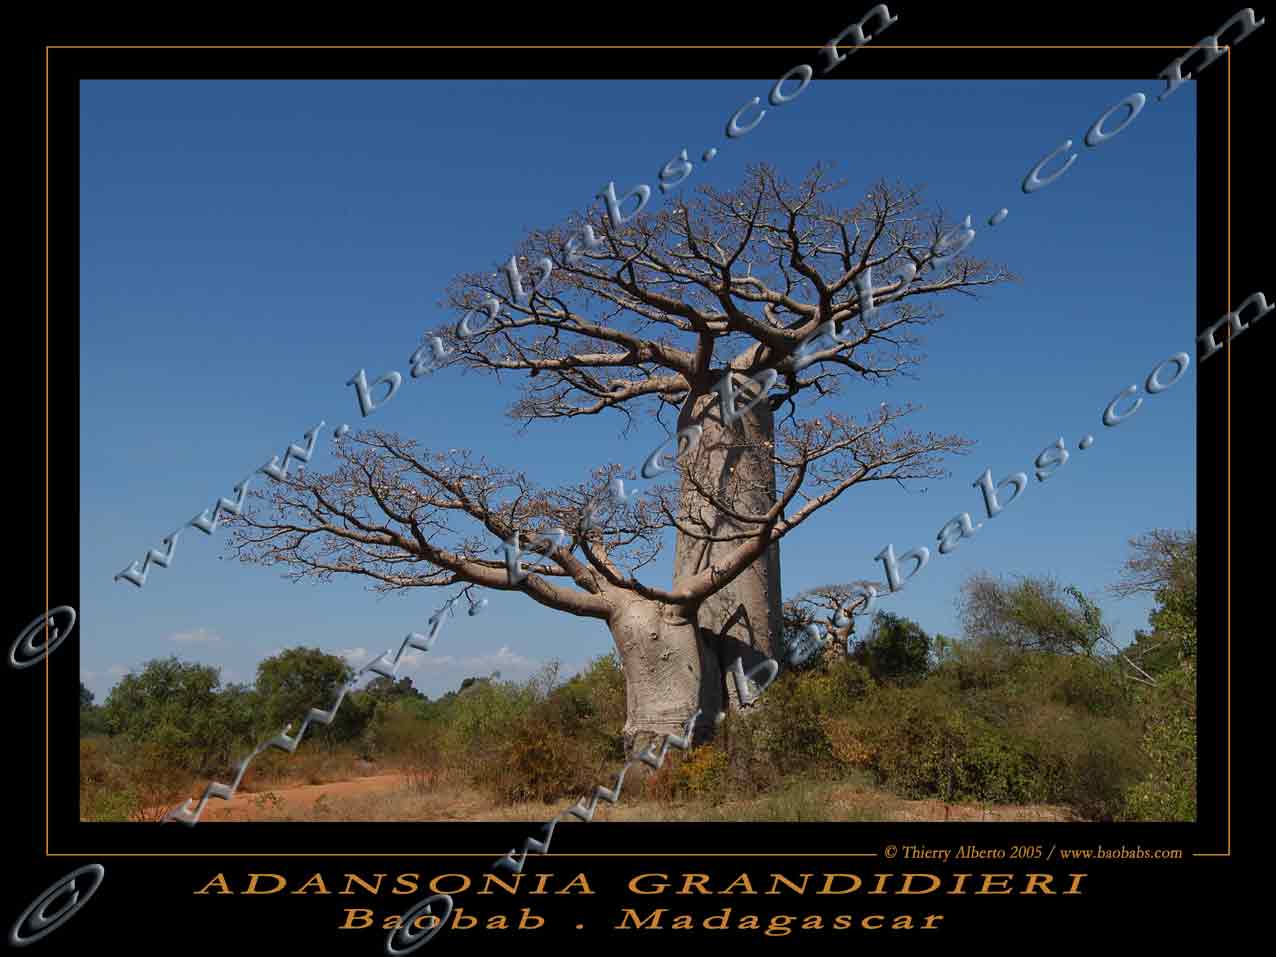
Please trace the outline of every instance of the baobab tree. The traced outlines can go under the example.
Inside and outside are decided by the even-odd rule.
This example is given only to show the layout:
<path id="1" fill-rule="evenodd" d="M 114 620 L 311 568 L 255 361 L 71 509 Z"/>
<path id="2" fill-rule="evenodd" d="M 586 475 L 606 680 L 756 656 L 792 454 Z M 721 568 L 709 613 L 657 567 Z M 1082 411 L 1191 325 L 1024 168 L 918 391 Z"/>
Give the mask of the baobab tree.
<path id="1" fill-rule="evenodd" d="M 626 746 L 631 749 L 665 733 L 678 733 L 698 708 L 700 737 L 738 700 L 738 684 L 726 680 L 737 659 L 746 673 L 773 655 L 781 627 L 779 542 L 858 483 L 942 477 L 942 458 L 972 444 L 958 435 L 918 434 L 898 424 L 917 407 L 881 402 L 859 417 L 838 411 L 802 418 L 798 408 L 841 393 L 849 380 L 891 380 L 921 361 L 915 329 L 938 318 L 936 298 L 1013 278 L 1003 269 L 965 255 L 942 211 L 923 211 L 919 191 L 878 182 L 852 209 L 833 208 L 824 196 L 838 187 L 819 165 L 795 187 L 763 164 L 750 168 L 742 188 L 724 192 L 706 188 L 659 211 L 622 214 L 618 204 L 583 212 L 557 228 L 531 231 L 502 271 L 456 276 L 445 297 L 462 321 L 427 332 L 411 373 L 447 366 L 525 374 L 509 415 L 525 423 L 618 411 L 629 421 L 649 415 L 676 439 L 678 456 L 655 460 L 658 470 L 679 478 L 601 501 L 597 491 L 634 478 L 637 463 L 651 463 L 643 446 L 629 466 L 601 462 L 581 484 L 548 489 L 466 450 L 429 453 L 409 438 L 376 430 L 346 438 L 331 474 L 297 473 L 254 495 L 254 506 L 233 521 L 233 546 L 244 561 L 289 565 L 291 577 L 367 576 L 385 590 L 470 584 L 521 593 L 550 609 L 606 621 L 620 656 L 627 686 Z M 636 577 L 674 538 L 673 580 L 661 586 Z M 542 540 L 542 557 L 524 578 L 512 573 L 520 546 Z"/>
<path id="2" fill-rule="evenodd" d="M 785 602 L 782 609 L 784 633 L 791 653 L 785 659 L 791 663 L 801 664 L 818 660 L 832 661 L 846 656 L 848 640 L 856 633 L 855 616 L 867 615 L 874 603 L 873 593 L 884 594 L 890 589 L 885 582 L 860 579 L 849 583 L 821 585 L 808 589 Z"/>

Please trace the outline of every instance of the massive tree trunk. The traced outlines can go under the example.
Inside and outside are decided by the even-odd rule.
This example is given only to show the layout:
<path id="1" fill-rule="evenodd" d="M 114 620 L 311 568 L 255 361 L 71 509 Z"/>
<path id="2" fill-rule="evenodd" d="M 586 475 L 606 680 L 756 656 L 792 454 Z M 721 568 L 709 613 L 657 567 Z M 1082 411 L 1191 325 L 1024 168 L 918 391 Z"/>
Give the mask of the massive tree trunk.
<path id="1" fill-rule="evenodd" d="M 699 424 L 704 430 L 695 449 L 687 453 L 682 460 L 686 471 L 735 511 L 747 515 L 763 515 L 774 505 L 777 493 L 773 458 L 774 420 L 769 401 L 762 400 L 730 426 L 724 425 L 716 392 L 698 398 L 687 422 Z M 740 704 L 735 683 L 724 679 L 737 658 L 741 658 L 746 672 L 767 658 L 776 657 L 782 628 L 779 544 L 774 544 L 735 579 L 701 605 L 697 620 L 701 633 L 717 658 L 723 697 L 729 711 L 739 710 Z M 727 537 L 758 531 L 759 525 L 741 522 L 713 507 L 685 475 L 680 492 L 680 512 L 683 523 L 698 533 Z M 676 540 L 674 578 L 694 574 L 737 545 L 738 541 L 705 542 L 679 530 Z M 757 392 L 749 391 L 736 398 L 736 408 L 743 408 Z"/>
<path id="2" fill-rule="evenodd" d="M 738 659 L 746 676 L 767 659 L 776 657 L 782 626 L 779 548 L 774 545 L 735 579 L 697 606 L 678 607 L 629 594 L 618 596 L 609 623 L 625 679 L 627 720 L 623 732 L 626 755 L 633 757 L 652 744 L 658 748 L 666 735 L 681 735 L 691 714 L 701 711 L 692 733 L 696 745 L 712 737 L 726 712 L 740 710 L 739 690 L 730 673 Z M 775 504 L 776 487 L 773 457 L 774 421 L 770 404 L 764 399 L 729 426 L 724 424 L 708 375 L 697 384 L 695 400 L 680 415 L 678 429 L 696 422 L 703 430 L 698 443 L 679 460 L 700 485 L 741 515 L 762 515 Z M 757 534 L 760 526 L 733 518 L 710 503 L 689 478 L 683 477 L 679 505 L 680 521 L 693 531 L 729 540 L 708 542 L 678 531 L 672 584 L 697 573 L 738 545 L 740 535 Z M 745 385 L 735 404 L 740 410 L 757 394 Z M 768 683 L 764 673 L 751 676 L 755 682 Z M 647 769 L 640 764 L 632 770 L 643 777 Z"/>
<path id="3" fill-rule="evenodd" d="M 674 606 L 635 597 L 621 603 L 608 622 L 619 655 L 625 680 L 627 719 L 623 732 L 626 755 L 634 756 L 653 743 L 658 748 L 666 734 L 682 735 L 689 718 L 698 710 L 702 713 L 692 732 L 697 744 L 711 735 L 716 716 L 723 710 L 722 682 L 716 650 L 699 635 L 692 613 Z"/>

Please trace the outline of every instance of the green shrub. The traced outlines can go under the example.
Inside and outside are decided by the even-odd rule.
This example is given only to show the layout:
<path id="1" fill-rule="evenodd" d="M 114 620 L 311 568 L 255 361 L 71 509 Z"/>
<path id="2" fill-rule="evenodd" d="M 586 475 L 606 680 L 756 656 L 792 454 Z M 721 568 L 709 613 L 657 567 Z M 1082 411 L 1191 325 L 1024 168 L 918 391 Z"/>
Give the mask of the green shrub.
<path id="1" fill-rule="evenodd" d="M 980 738 L 990 730 L 980 719 L 959 708 L 954 708 L 951 699 L 937 685 L 923 684 L 913 688 L 880 688 L 859 701 L 849 714 L 852 725 L 858 728 L 867 753 L 867 765 L 877 776 L 878 782 L 909 798 L 935 797 L 946 800 L 980 796 L 971 786 L 995 770 L 986 766 L 982 772 L 974 765 L 992 762 L 994 754 L 975 754 Z"/>
<path id="2" fill-rule="evenodd" d="M 756 706 L 734 724 L 734 746 L 728 751 L 738 776 L 746 752 L 766 751 L 766 760 L 781 774 L 809 772 L 826 773 L 838 767 L 825 718 L 843 714 L 872 688 L 873 680 L 866 668 L 852 660 L 842 659 L 799 672 L 787 671 L 776 679 Z"/>
<path id="3" fill-rule="evenodd" d="M 94 822 L 118 822 L 131 820 L 141 805 L 136 793 L 126 788 L 81 792 L 80 815 L 84 820 Z"/>
<path id="4" fill-rule="evenodd" d="M 109 725 L 101 707 L 91 707 L 81 709 L 79 714 L 80 728 L 79 734 L 81 738 L 96 736 L 103 736 L 109 734 Z"/>
<path id="5" fill-rule="evenodd" d="M 484 748 L 498 742 L 517 719 L 525 715 L 536 701 L 532 689 L 509 682 L 487 682 L 474 684 L 463 693 L 452 699 L 444 713 L 440 745 L 446 751 L 460 755 L 481 753 Z"/>
<path id="6" fill-rule="evenodd" d="M 477 758 L 472 779 L 474 783 L 487 789 L 500 800 L 509 803 L 525 801 L 549 801 L 591 795 L 593 789 L 611 769 L 606 769 L 597 750 L 577 736 L 570 734 L 561 724 L 545 721 L 545 712 L 540 708 L 516 720 L 512 726 L 506 728 L 500 743 L 493 742 L 488 751 Z"/>
<path id="7" fill-rule="evenodd" d="M 843 773 L 851 769 L 870 771 L 878 784 L 910 798 L 1007 803 L 1063 803 L 1090 817 L 1119 816 L 1124 794 L 1142 770 L 1132 696 L 1116 675 L 1099 661 L 1083 657 L 1017 650 L 1006 646 L 965 644 L 949 651 L 933 673 L 913 687 L 879 686 L 858 694 L 829 696 L 827 682 L 790 694 L 789 702 L 809 702 L 817 712 L 830 698 L 843 697 L 840 711 L 823 711 L 821 725 L 829 753 Z M 824 751 L 812 753 L 808 729 L 800 768 L 810 772 L 826 766 Z"/>
<path id="8" fill-rule="evenodd" d="M 677 790 L 693 800 L 717 800 L 725 796 L 726 774 L 728 759 L 726 752 L 721 748 L 710 745 L 704 745 L 694 750 L 679 766 L 675 778 Z"/>
<path id="9" fill-rule="evenodd" d="M 931 658 L 931 638 L 917 623 L 890 612 L 880 611 L 874 616 L 869 634 L 854 646 L 853 658 L 867 669 L 878 682 L 896 684 L 913 684 L 921 680 L 928 671 Z"/>
<path id="10" fill-rule="evenodd" d="M 438 722 L 429 721 L 422 717 L 421 710 L 414 699 L 399 698 L 394 700 L 377 702 L 373 717 L 364 733 L 362 741 L 364 751 L 378 759 L 415 760 L 422 745 L 430 745 L 439 734 Z"/>
<path id="11" fill-rule="evenodd" d="M 504 802 L 551 801 L 591 795 L 595 785 L 612 782 L 624 759 L 622 732 L 625 719 L 624 679 L 616 656 L 604 655 L 566 683 L 557 684 L 557 668 L 551 667 L 522 685 L 510 683 L 473 685 L 450 703 L 441 718 L 446 746 L 455 755 L 466 755 L 472 782 Z"/>
<path id="12" fill-rule="evenodd" d="M 175 657 L 148 661 L 141 670 L 127 675 L 111 690 L 99 716 L 109 734 L 152 746 L 162 752 L 165 765 L 198 773 L 209 773 L 229 766 L 240 754 L 257 744 L 252 722 L 258 696 L 244 685 L 220 686 L 219 668 L 183 662 Z M 275 735 L 282 727 L 282 722 L 269 732 Z"/>
<path id="13" fill-rule="evenodd" d="M 138 795 L 128 784 L 120 759 L 128 760 L 124 753 L 128 748 L 128 743 L 122 740 L 105 737 L 95 737 L 80 740 L 79 790 L 80 816 L 87 821 L 127 821 L 138 806 Z"/>
<path id="14" fill-rule="evenodd" d="M 769 790 L 781 780 L 781 772 L 773 761 L 766 740 L 768 736 L 767 723 L 768 716 L 757 712 L 743 713 L 730 713 L 718 728 L 717 738 L 726 753 L 727 765 L 725 770 L 726 786 L 733 796 L 743 797 Z"/>
<path id="15" fill-rule="evenodd" d="M 1194 821 L 1196 817 L 1196 704 L 1195 669 L 1188 663 L 1177 670 L 1160 674 L 1156 688 L 1142 688 L 1141 714 L 1143 725 L 1141 747 L 1149 765 L 1146 775 L 1129 789 L 1125 797 L 1125 812 L 1131 819 L 1153 821 Z"/>
<path id="16" fill-rule="evenodd" d="M 158 821 L 168 810 L 191 796 L 195 782 L 191 772 L 172 763 L 171 758 L 163 748 L 155 744 L 133 742 L 123 738 L 91 738 L 80 741 L 80 816 L 90 821 Z"/>

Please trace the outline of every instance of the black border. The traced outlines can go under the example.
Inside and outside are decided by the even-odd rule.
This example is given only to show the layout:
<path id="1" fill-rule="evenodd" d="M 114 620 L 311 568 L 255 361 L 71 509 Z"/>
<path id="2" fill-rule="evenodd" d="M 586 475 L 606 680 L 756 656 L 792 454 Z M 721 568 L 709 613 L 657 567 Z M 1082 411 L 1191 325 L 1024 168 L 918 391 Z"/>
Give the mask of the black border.
<path id="1" fill-rule="evenodd" d="M 741 104 L 799 62 L 812 62 L 817 48 L 872 6 L 864 2 L 846 13 L 810 12 L 781 27 L 696 28 L 680 13 L 678 30 L 638 23 L 620 29 L 404 30 L 392 36 L 276 37 L 279 44 L 730 43 L 806 45 L 794 50 L 51 50 L 49 79 L 49 343 L 49 591 L 46 599 L 42 562 L 19 565 L 21 601 L 10 607 L 12 636 L 45 608 L 78 603 L 78 407 L 78 243 L 78 79 L 87 77 L 210 76 L 517 77 L 705 77 L 742 79 Z M 1200 630 L 1221 640 L 1201 643 L 1198 824 L 813 824 L 809 825 L 599 824 L 558 832 L 550 859 L 529 859 L 528 872 L 594 873 L 658 871 L 869 873 L 905 870 L 880 858 L 714 859 L 650 856 L 698 851 L 727 854 L 877 852 L 891 839 L 949 847 L 959 842 L 1166 847 L 1223 856 L 1233 853 L 1231 723 L 1238 690 L 1231 686 L 1227 616 L 1228 575 L 1252 575 L 1253 566 L 1232 566 L 1227 552 L 1226 399 L 1230 363 L 1232 434 L 1236 440 L 1254 426 L 1238 383 L 1254 383 L 1267 333 L 1258 328 L 1197 371 L 1198 523 L 1201 553 Z M 64 945 L 104 915 L 108 901 L 127 902 L 137 874 L 147 894 L 161 895 L 176 913 L 187 913 L 185 898 L 217 872 L 271 871 L 289 874 L 459 871 L 477 878 L 505 850 L 540 832 L 523 824 L 241 825 L 231 828 L 76 823 L 78 790 L 74 762 L 53 758 L 75 751 L 72 711 L 49 707 L 49 851 L 61 861 L 44 857 L 44 666 L 8 673 L 6 699 L 13 727 L 27 729 L 14 753 L 28 812 L 14 822 L 32 893 L 84 861 L 104 861 L 108 872 L 92 919 L 80 917 L 58 932 Z M 1268 23 L 1194 79 L 1197 99 L 1197 324 L 1202 330 L 1271 278 L 1258 269 L 1264 246 L 1245 241 L 1262 217 L 1265 151 L 1255 138 L 1264 116 Z M 899 21 L 870 45 L 1158 44 L 1187 47 L 1220 26 L 1235 10 L 1177 13 L 1092 6 L 1030 29 L 1024 11 L 919 8 L 890 5 Z M 1127 77 L 1153 100 L 1164 84 L 1152 78 L 1179 53 L 1172 49 L 1084 50 L 899 50 L 859 53 L 820 81 L 865 78 Z M 35 559 L 43 550 L 43 242 L 43 188 L 30 193 L 37 243 L 33 246 L 30 323 L 23 323 L 23 359 L 34 375 L 25 455 L 16 457 L 22 520 Z M 1190 870 L 1194 892 L 1231 863 L 1226 856 L 1170 862 L 1090 862 L 1084 870 L 1107 875 L 1102 893 L 1065 901 L 1095 914 L 1124 911 L 1118 893 L 1171 892 Z M 40 43 L 18 61 L 30 70 L 32 167 L 42 188 L 44 48 Z M 70 645 L 93 631 L 81 620 L 67 647 L 51 657 L 47 680 L 54 703 L 74 697 Z M 1015 897 L 1016 906 L 982 906 L 960 922 L 967 931 L 995 913 L 999 922 L 1033 927 L 1040 899 Z M 255 43 L 242 36 L 179 38 L 46 36 L 48 44 Z M 1229 75 L 1231 100 L 1231 300 L 1227 298 L 1228 267 L 1226 142 Z M 298 938 L 330 943 L 334 923 L 326 916 L 290 929 Z M 652 173 L 683 144 L 652 142 Z M 1058 135 L 1076 140 L 1108 104 L 1095 104 L 1095 111 Z M 288 859 L 261 854 L 314 854 L 318 846 L 359 857 Z M 402 912 L 425 893 L 373 904 L 386 912 Z M 828 902 L 807 897 L 787 910 L 814 913 Z M 518 906 L 538 901 L 579 905 L 578 897 L 517 898 Z M 661 897 L 652 906 L 691 907 L 693 899 Z M 788 937 L 827 947 L 826 937 L 814 932 Z M 411 851 L 472 857 L 390 858 Z M 378 932 L 351 937 L 381 951 Z M 1232 500 L 1252 504 L 1233 475 Z M 1238 611 L 1246 592 L 1231 581 L 1232 602 Z M 1185 331 L 1182 348 L 1196 361 L 1199 353 Z M 603 849 L 635 858 L 594 858 Z M 724 103 L 722 121 L 740 104 Z M 1130 369 L 1131 382 L 1148 370 Z M 1234 472 L 1242 457 L 1231 449 Z"/>

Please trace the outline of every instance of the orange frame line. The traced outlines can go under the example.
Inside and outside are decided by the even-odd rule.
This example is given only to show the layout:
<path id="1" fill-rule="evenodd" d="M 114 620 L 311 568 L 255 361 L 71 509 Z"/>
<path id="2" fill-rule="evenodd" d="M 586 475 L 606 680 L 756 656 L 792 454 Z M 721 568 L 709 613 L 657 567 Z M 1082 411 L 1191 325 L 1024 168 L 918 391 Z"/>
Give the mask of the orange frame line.
<path id="1" fill-rule="evenodd" d="M 797 50 L 812 49 L 804 45 L 714 45 L 278 45 L 49 45 L 46 50 L 52 49 L 227 49 L 275 50 L 280 49 L 364 49 L 387 50 L 391 49 L 426 50 L 448 49 L 471 50 L 534 49 L 582 50 L 603 49 L 656 49 L 679 50 L 722 49 L 752 49 Z M 1164 44 L 1160 45 L 895 45 L 873 49 L 1189 49 L 1196 44 L 1189 46 Z M 856 45 L 856 50 L 868 48 Z M 1226 45 L 1217 49 L 1229 49 Z"/>
<path id="2" fill-rule="evenodd" d="M 45 641 L 48 645 L 48 434 L 48 51 L 53 50 L 810 50 L 805 46 L 777 45 L 646 46 L 642 45 L 606 46 L 521 45 L 506 46 L 328 45 L 272 46 L 228 45 L 97 45 L 46 45 L 45 49 L 45 612 Z M 1226 509 L 1228 513 L 1225 562 L 1228 587 L 1228 636 L 1228 683 L 1225 701 L 1228 736 L 1228 803 L 1226 809 L 1228 844 L 1225 851 L 1193 851 L 1191 857 L 1231 857 L 1231 349 L 1228 353 L 1228 393 L 1226 397 Z M 1016 45 L 928 45 L 856 46 L 856 50 L 1044 50 L 1191 50 L 1192 46 L 1155 45 L 1053 45 L 1038 46 Z M 1226 192 L 1229 198 L 1226 213 L 1226 311 L 1231 311 L 1231 45 L 1221 47 L 1228 67 L 1228 109 L 1226 113 Z M 564 853 L 555 856 L 569 857 L 878 857 L 877 852 L 810 852 L 806 854 L 647 854 L 582 854 Z M 368 857 L 364 854 L 291 854 L 255 851 L 242 854 L 97 854 L 105 857 Z M 45 857 L 83 857 L 75 851 L 55 852 L 48 850 L 48 666 L 49 655 L 45 655 Z M 399 852 L 374 855 L 380 857 L 484 857 L 488 854 L 440 854 Z"/>

